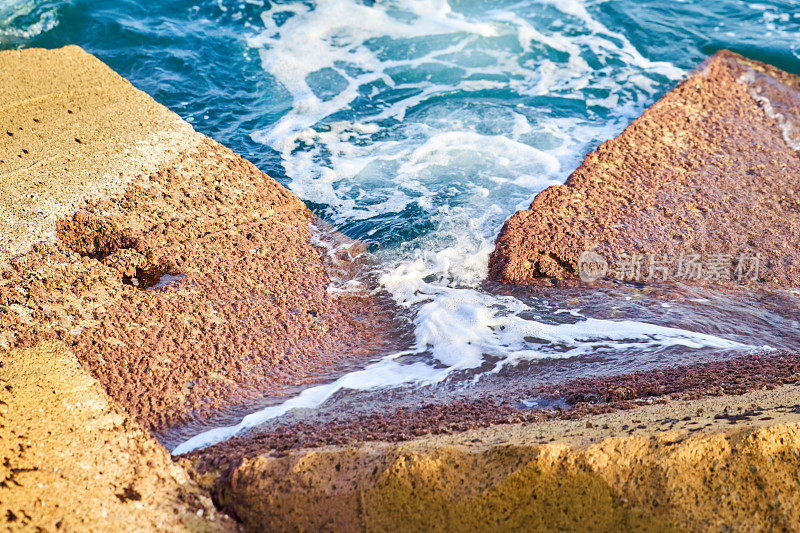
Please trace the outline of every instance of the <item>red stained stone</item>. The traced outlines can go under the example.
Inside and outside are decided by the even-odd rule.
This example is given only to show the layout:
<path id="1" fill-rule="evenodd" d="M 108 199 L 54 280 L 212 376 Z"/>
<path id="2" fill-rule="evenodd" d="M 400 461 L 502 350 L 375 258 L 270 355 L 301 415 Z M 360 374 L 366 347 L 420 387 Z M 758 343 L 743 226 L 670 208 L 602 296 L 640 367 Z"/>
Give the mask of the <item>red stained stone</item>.
<path id="1" fill-rule="evenodd" d="M 516 213 L 504 225 L 490 259 L 490 279 L 507 283 L 540 284 L 542 279 L 576 279 L 581 252 L 593 249 L 611 265 L 619 264 L 625 253 L 677 258 L 682 254 L 700 254 L 706 258 L 718 254 L 761 258 L 758 281 L 781 286 L 800 285 L 800 213 L 797 198 L 800 183 L 800 78 L 725 50 L 715 54 L 691 76 L 647 110 L 619 136 L 600 145 L 563 184 L 542 190 L 527 210 Z M 734 270 L 737 262 L 725 259 Z"/>
<path id="2" fill-rule="evenodd" d="M 231 151 L 206 138 L 196 150 L 184 154 L 153 175 L 140 177 L 122 197 L 96 202 L 56 225 L 60 242 L 15 258 L 0 287 L 0 296 L 5 302 L 0 318 L 15 334 L 14 345 L 30 345 L 47 338 L 60 338 L 69 342 L 81 363 L 104 385 L 106 391 L 147 428 L 158 431 L 205 417 L 221 409 L 289 391 L 293 386 L 316 381 L 349 364 L 373 358 L 399 346 L 398 311 L 378 297 L 362 294 L 334 296 L 328 292 L 331 271 L 358 270 L 357 260 L 347 258 L 342 265 L 327 264 L 322 253 L 311 244 L 312 214 L 297 197 Z M 144 290 L 122 282 L 137 277 L 155 282 L 163 273 L 178 277 L 174 283 L 157 290 Z M 29 308 L 33 322 L 11 327 L 20 322 L 17 306 Z M 358 244 L 332 234 L 342 244 Z"/>

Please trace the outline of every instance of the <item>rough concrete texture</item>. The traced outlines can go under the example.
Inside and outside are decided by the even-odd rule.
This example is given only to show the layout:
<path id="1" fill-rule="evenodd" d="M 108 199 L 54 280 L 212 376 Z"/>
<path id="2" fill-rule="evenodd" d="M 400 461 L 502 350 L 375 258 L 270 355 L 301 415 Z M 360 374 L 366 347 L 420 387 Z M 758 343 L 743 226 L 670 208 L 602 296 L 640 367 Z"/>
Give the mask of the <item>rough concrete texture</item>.
<path id="1" fill-rule="evenodd" d="M 57 50 L 30 49 L 0 53 L 0 213 L 0 265 L 11 256 L 28 250 L 35 242 L 54 239 L 56 218 L 73 213 L 85 200 L 124 192 L 127 182 L 139 174 L 152 172 L 167 158 L 197 143 L 198 136 L 187 123 L 165 108 L 154 104 L 151 98 L 117 75 L 100 61 L 74 45 Z"/>
<path id="2" fill-rule="evenodd" d="M 0 129 L 8 128 L 10 143 L 0 146 L 4 177 L 0 209 L 36 219 L 45 226 L 16 222 L 0 229 L 0 235 L 14 239 L 3 253 L 10 257 L 0 269 L 0 348 L 31 346 L 48 339 L 61 339 L 74 351 L 78 359 L 137 420 L 149 429 L 161 430 L 207 416 L 216 411 L 328 375 L 339 365 L 371 357 L 395 344 L 395 320 L 376 298 L 358 294 L 335 295 L 328 291 L 332 276 L 353 265 L 360 247 L 339 237 L 337 254 L 324 254 L 312 244 L 311 213 L 300 200 L 238 155 L 201 135 L 76 46 L 54 51 L 29 50 L 0 53 L 0 62 L 15 75 L 2 79 L 3 94 L 10 93 L 9 114 L 0 117 Z M 38 195 L 22 207 L 14 200 L 32 187 Z M 149 151 L 154 134 L 163 144 L 145 156 L 129 147 Z M 64 83 L 42 87 L 39 78 L 53 78 Z M 113 154 L 124 154 L 121 164 Z"/>
<path id="3" fill-rule="evenodd" d="M 313 215 L 300 200 L 242 158 L 204 136 L 76 46 L 53 51 L 31 50 L 0 52 L 0 132 L 0 382 L 0 449 L 4 453 L 0 470 L 0 522 L 12 528 L 86 530 L 197 530 L 231 528 L 149 433 L 200 418 L 267 393 L 279 394 L 300 383 L 326 378 L 340 366 L 362 361 L 399 342 L 394 334 L 397 319 L 369 289 L 366 278 L 361 291 L 330 291 L 332 284 L 348 282 L 362 269 L 363 247 L 329 231 L 312 236 Z"/>
<path id="4" fill-rule="evenodd" d="M 234 522 L 215 510 L 210 499 L 188 476 L 184 469 L 173 463 L 168 453 L 110 399 L 95 380 L 81 368 L 76 358 L 63 343 L 49 342 L 32 349 L 0 352 L 0 506 L 0 529 L 14 531 L 203 531 L 234 530 Z"/>
<path id="5" fill-rule="evenodd" d="M 300 384 L 332 370 L 339 361 L 360 360 L 388 347 L 391 322 L 374 299 L 352 296 L 333 297 L 327 290 L 331 280 L 319 251 L 311 245 L 310 214 L 301 201 L 245 161 L 208 139 L 178 163 L 149 177 L 145 186 L 132 186 L 122 198 L 92 205 L 59 225 L 58 233 L 66 244 L 84 254 L 105 254 L 102 264 L 118 275 L 116 287 L 121 289 L 119 300 L 108 305 L 96 325 L 68 338 L 77 355 L 118 400 L 150 428 L 161 429 L 205 415 L 224 406 L 281 392 L 286 386 Z M 150 270 L 153 282 L 163 274 L 182 277 L 172 285 L 154 291 L 120 284 L 127 275 L 144 284 Z"/>
<path id="6" fill-rule="evenodd" d="M 438 531 L 461 530 L 622 531 L 792 530 L 800 520 L 800 494 L 796 489 L 800 472 L 800 426 L 793 422 L 800 407 L 796 386 L 739 396 L 655 405 L 576 420 L 500 426 L 394 444 L 369 443 L 356 447 L 332 447 L 298 450 L 282 456 L 263 455 L 246 459 L 218 471 L 194 473 L 201 485 L 209 488 L 222 508 L 240 518 L 247 530 Z M 759 405 L 759 419 L 738 420 L 731 427 L 729 415 Z"/>
<path id="7" fill-rule="evenodd" d="M 702 272 L 686 268 L 682 274 L 689 280 L 725 281 L 724 271 L 731 271 L 734 278 L 739 256 L 761 258 L 758 276 L 752 270 L 753 262 L 743 262 L 744 279 L 796 287 L 800 281 L 800 221 L 796 191 L 800 189 L 800 78 L 724 50 L 714 55 L 691 76 L 647 110 L 619 136 L 600 145 L 562 185 L 550 187 L 536 196 L 529 209 L 515 214 L 503 227 L 490 260 L 490 278 L 508 283 L 540 283 L 542 279 L 577 278 L 579 255 L 592 248 L 612 266 L 627 263 L 624 254 L 653 255 L 655 267 L 665 266 L 662 261 L 699 254 Z M 650 276 L 649 259 L 641 263 L 641 279 Z M 623 268 L 610 269 L 608 277 L 629 276 Z M 657 281 L 665 275 L 656 267 L 651 277 Z M 669 275 L 679 276 L 676 265 Z"/>
<path id="8" fill-rule="evenodd" d="M 402 341 L 393 309 L 376 298 L 328 291 L 330 283 L 358 271 L 358 245 L 337 237 L 329 255 L 312 246 L 311 214 L 298 199 L 237 155 L 201 135 L 78 48 L 0 52 L 0 70 L 14 74 L 0 79 L 0 136 L 6 130 L 0 149 L 0 434 L 0 522 L 19 529 L 124 530 L 218 529 L 231 527 L 147 432 L 186 423 L 267 393 L 278 394 L 296 384 L 325 378 L 332 370 L 394 348 Z M 345 448 L 291 449 L 279 458 L 268 446 L 214 463 L 202 452 L 182 460 L 222 507 L 239 517 L 248 529 L 623 529 L 791 528 L 797 522 L 800 431 L 793 423 L 800 406 L 796 387 L 657 405 L 638 405 L 659 381 L 630 375 L 627 382 L 577 382 L 571 391 L 579 402 L 599 392 L 617 406 L 600 415 L 587 409 L 578 420 L 561 419 L 486 427 L 396 444 L 373 442 Z M 760 184 L 759 194 L 742 194 L 742 201 L 765 206 L 765 229 L 753 225 L 747 250 L 792 244 L 793 219 L 781 210 L 773 172 L 796 168 L 786 144 L 793 141 L 793 77 L 724 53 L 673 93 L 692 99 L 697 131 L 681 136 L 668 125 L 685 118 L 686 104 L 668 97 L 655 107 L 668 117 L 662 121 L 644 117 L 630 128 L 651 141 L 641 149 L 667 159 L 685 151 L 683 171 L 662 167 L 688 191 L 720 180 L 719 165 Z M 716 228 L 720 215 L 692 196 L 695 209 L 684 206 L 682 192 L 652 199 L 654 188 L 624 188 L 619 180 L 618 200 L 596 193 L 620 217 L 627 201 L 682 206 L 675 228 Z M 610 177 L 630 172 L 636 162 L 623 135 L 602 159 Z M 760 384 L 741 364 L 734 373 L 720 373 L 720 391 L 744 392 Z M 767 386 L 795 382 L 793 367 L 765 364 L 753 370 Z M 784 270 L 765 270 L 768 281 L 792 281 L 794 258 L 788 254 Z M 660 384 L 699 387 L 695 374 L 677 372 Z M 719 185 L 708 202 L 729 202 L 733 189 Z M 702 244 L 741 243 L 741 235 L 718 230 L 719 240 Z M 737 90 L 755 94 L 747 106 L 728 95 Z M 741 139 L 743 121 L 760 146 Z M 636 180 L 667 180 L 665 176 L 643 172 Z M 519 271 L 513 268 L 502 270 L 507 282 Z M 570 233 L 559 225 L 554 240 Z M 546 258 L 533 270 L 546 273 Z"/>
<path id="9" fill-rule="evenodd" d="M 793 530 L 800 519 L 796 487 L 800 476 L 800 391 L 797 387 L 797 354 L 772 352 L 725 361 L 572 382 L 522 395 L 566 399 L 571 409 L 527 411 L 508 403 L 479 400 L 354 416 L 343 415 L 332 422 L 303 421 L 271 427 L 186 456 L 182 460 L 201 485 L 211 490 L 219 506 L 239 518 L 248 530 L 554 530 Z M 534 283 L 541 277 L 574 277 L 579 253 L 592 247 L 612 262 L 624 253 L 762 255 L 760 281 L 789 286 L 797 282 L 797 222 L 790 205 L 798 163 L 792 119 L 798 114 L 797 78 L 724 51 L 637 120 L 620 137 L 602 145 L 564 185 L 543 191 L 529 211 L 515 215 L 504 227 L 490 265 L 494 280 Z M 761 219 L 748 221 L 746 206 L 757 206 Z"/>

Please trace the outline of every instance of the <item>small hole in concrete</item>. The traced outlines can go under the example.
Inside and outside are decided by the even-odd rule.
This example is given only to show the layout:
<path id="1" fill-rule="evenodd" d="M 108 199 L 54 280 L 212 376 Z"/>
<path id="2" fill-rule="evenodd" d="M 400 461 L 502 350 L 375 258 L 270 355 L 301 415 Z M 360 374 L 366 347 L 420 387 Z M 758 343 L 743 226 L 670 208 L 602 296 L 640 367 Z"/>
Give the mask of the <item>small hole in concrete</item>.
<path id="1" fill-rule="evenodd" d="M 136 240 L 131 233 L 121 228 L 118 223 L 113 220 L 97 216 L 84 211 L 80 211 L 71 218 L 58 221 L 56 227 L 59 238 L 70 248 L 81 255 L 101 260 L 121 249 L 134 247 Z"/>
<path id="2" fill-rule="evenodd" d="M 136 287 L 143 290 L 153 287 L 158 284 L 162 277 L 167 273 L 165 270 L 154 266 L 146 268 L 136 268 L 135 275 L 133 276 L 123 276 L 123 283 L 129 285 Z"/>
<path id="3" fill-rule="evenodd" d="M 124 503 L 130 501 L 140 501 L 142 498 L 141 494 L 129 485 L 123 489 L 121 493 L 116 494 L 116 496 L 120 501 Z"/>
<path id="4" fill-rule="evenodd" d="M 134 276 L 123 276 L 123 283 L 137 288 L 143 290 L 157 290 L 173 284 L 186 277 L 179 274 L 169 274 L 166 269 L 153 266 L 145 268 L 137 268 Z"/>

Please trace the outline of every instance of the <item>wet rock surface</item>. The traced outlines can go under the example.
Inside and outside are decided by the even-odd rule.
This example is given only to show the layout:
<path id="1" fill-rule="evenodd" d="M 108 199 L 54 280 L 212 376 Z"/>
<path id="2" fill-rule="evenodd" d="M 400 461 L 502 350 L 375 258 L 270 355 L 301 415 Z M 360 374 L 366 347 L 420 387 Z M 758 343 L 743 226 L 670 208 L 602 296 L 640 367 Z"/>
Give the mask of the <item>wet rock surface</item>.
<path id="1" fill-rule="evenodd" d="M 93 327 L 84 328 L 78 336 L 62 335 L 79 358 L 115 398 L 149 428 L 159 430 L 206 416 L 220 408 L 278 393 L 288 385 L 300 385 L 335 368 L 337 361 L 364 360 L 390 349 L 396 325 L 376 300 L 357 296 L 332 296 L 326 289 L 331 283 L 320 252 L 311 243 L 311 214 L 299 200 L 243 159 L 209 140 L 204 140 L 196 151 L 130 189 L 123 198 L 92 204 L 58 226 L 62 243 L 76 251 L 87 245 L 116 278 L 119 300 L 108 305 Z M 106 236 L 104 223 L 115 225 L 120 236 Z M 115 248 L 117 241 L 128 247 Z"/>
<path id="2" fill-rule="evenodd" d="M 364 247 L 330 230 L 313 230 L 313 216 L 300 200 L 242 158 L 204 136 L 76 46 L 53 51 L 29 50 L 0 52 L 0 98 L 2 127 L 7 131 L 0 149 L 0 378 L 0 446 L 1 450 L 0 525 L 11 529 L 126 530 L 214 530 L 235 528 L 235 524 L 215 510 L 206 496 L 151 435 L 268 394 L 279 395 L 306 382 L 326 379 L 330 373 L 376 356 L 405 342 L 396 332 L 403 320 L 359 273 L 365 270 Z M 357 277 L 363 290 L 328 290 Z"/>
<path id="3" fill-rule="evenodd" d="M 759 390 L 800 383 L 800 354 L 789 352 L 769 352 L 748 355 L 725 361 L 694 364 L 614 376 L 570 380 L 563 384 L 528 387 L 519 384 L 489 393 L 484 393 L 481 398 L 452 401 L 350 416 L 343 414 L 330 420 L 302 420 L 291 423 L 283 423 L 252 432 L 211 447 L 188 454 L 201 473 L 237 464 L 240 459 L 266 454 L 284 454 L 287 450 L 333 445 L 352 445 L 373 441 L 398 442 L 427 435 L 447 434 L 502 424 L 537 423 L 554 420 L 574 420 L 601 413 L 630 410 L 638 406 L 680 400 L 694 400 L 712 396 L 733 396 Z"/>
<path id="4" fill-rule="evenodd" d="M 800 188 L 800 128 L 800 78 L 724 50 L 714 55 L 691 76 L 647 110 L 619 136 L 600 145 L 562 185 L 550 187 L 539 194 L 528 209 L 517 213 L 505 223 L 490 260 L 490 279 L 510 283 L 541 283 L 543 279 L 577 279 L 582 252 L 593 249 L 610 267 L 605 276 L 640 281 L 661 281 L 664 277 L 713 282 L 737 281 L 792 286 L 800 284 L 799 228 L 796 193 Z M 674 263 L 664 270 L 667 260 L 677 263 L 683 257 L 683 271 Z M 759 257 L 757 274 L 750 258 Z"/>
<path id="5" fill-rule="evenodd" d="M 50 114 L 58 103 L 71 136 L 81 139 L 78 150 L 119 151 L 136 161 L 136 154 L 127 149 L 132 136 L 149 137 L 151 132 L 130 131 L 122 117 L 138 124 L 156 115 L 152 128 L 175 133 L 180 151 L 157 151 L 145 162 L 118 167 L 79 152 L 71 155 L 55 184 L 50 182 L 36 193 L 54 198 L 31 205 L 31 213 L 46 209 L 47 231 L 29 227 L 22 241 L 39 240 L 25 253 L 13 255 L 16 247 L 3 248 L 5 263 L 0 265 L 0 348 L 29 347 L 50 339 L 63 340 L 112 396 L 147 428 L 158 431 L 206 417 L 211 413 L 323 377 L 340 365 L 368 359 L 399 345 L 401 318 L 383 301 L 357 293 L 334 295 L 327 290 L 332 281 L 329 271 L 338 275 L 349 268 L 354 276 L 361 248 L 342 236 L 328 235 L 329 244 L 339 248 L 332 265 L 328 252 L 312 245 L 312 214 L 300 200 L 238 155 L 199 134 L 85 53 L 72 46 L 48 56 L 40 51 L 6 52 L 2 60 L 22 63 L 30 56 L 36 61 L 81 65 L 86 77 L 109 95 L 85 100 L 85 88 L 73 88 L 73 99 L 60 93 L 47 108 Z M 50 164 L 41 142 L 27 144 L 27 166 L 18 167 L 14 154 L 20 136 L 4 148 L 4 172 L 21 178 L 43 179 L 37 166 Z M 130 105 L 115 124 L 106 123 L 110 98 L 119 94 Z M 9 117 L 8 129 L 36 113 L 26 107 Z M 16 88 L 28 79 L 21 76 L 7 81 L 11 93 L 36 90 Z M 69 203 L 59 194 L 62 188 L 76 186 Z M 3 185 L 13 196 L 22 193 L 13 180 Z M 113 186 L 106 186 L 107 175 L 119 171 Z M 69 73 L 61 73 L 68 87 L 75 84 Z"/>

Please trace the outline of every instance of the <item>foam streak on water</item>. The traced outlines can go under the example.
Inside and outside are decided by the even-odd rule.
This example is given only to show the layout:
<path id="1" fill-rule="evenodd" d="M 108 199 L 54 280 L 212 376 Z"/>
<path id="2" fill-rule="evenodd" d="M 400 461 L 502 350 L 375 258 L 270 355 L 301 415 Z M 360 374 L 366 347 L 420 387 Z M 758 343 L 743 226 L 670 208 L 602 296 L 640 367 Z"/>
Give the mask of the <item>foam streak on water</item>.
<path id="1" fill-rule="evenodd" d="M 54 28 L 58 23 L 55 7 L 32 0 L 0 0 L 0 46 L 8 41 L 16 39 L 29 39 Z"/>
<path id="2" fill-rule="evenodd" d="M 408 384 L 427 385 L 440 382 L 453 371 L 477 367 L 481 362 L 493 327 L 507 331 L 494 341 L 495 347 L 508 355 L 497 368 L 508 362 L 552 356 L 546 348 L 540 351 L 525 348 L 519 341 L 523 336 L 534 335 L 559 345 L 572 345 L 569 350 L 560 354 L 561 357 L 570 357 L 591 351 L 600 347 L 622 350 L 635 346 L 640 349 L 657 349 L 670 346 L 682 346 L 690 348 L 714 347 L 724 349 L 745 349 L 753 347 L 712 336 L 630 321 L 612 322 L 594 319 L 556 326 L 527 321 L 510 316 L 495 320 L 479 305 L 459 306 L 452 312 L 461 317 L 462 322 L 452 322 L 448 313 L 440 310 L 448 307 L 449 302 L 424 306 L 417 319 L 418 335 L 416 353 L 424 353 L 430 348 L 437 361 L 444 364 L 435 366 L 419 362 L 404 365 L 402 358 L 414 352 L 394 354 L 361 370 L 349 373 L 332 383 L 309 388 L 298 395 L 280 404 L 268 407 L 244 417 L 238 425 L 211 429 L 195 436 L 179 445 L 171 452 L 174 456 L 218 443 L 280 416 L 293 409 L 316 408 L 344 388 L 355 391 Z"/>
<path id="3" fill-rule="evenodd" d="M 489 360 L 492 372 L 523 360 L 577 356 L 602 351 L 659 351 L 670 347 L 740 349 L 751 347 L 711 335 L 631 321 L 600 320 L 572 312 L 574 320 L 555 324 L 530 318 L 530 307 L 513 297 L 490 295 L 480 289 L 493 241 L 503 221 L 545 187 L 560 182 L 599 141 L 612 137 L 683 72 L 668 63 L 648 61 L 624 36 L 600 24 L 581 1 L 461 2 L 457 11 L 444 0 L 398 0 L 376 3 L 347 0 L 324 0 L 313 6 L 305 3 L 276 4 L 262 15 L 264 30 L 247 41 L 259 53 L 263 69 L 291 94 L 294 106 L 269 129 L 253 133 L 253 138 L 279 153 L 293 193 L 324 207 L 326 217 L 346 232 L 378 244 L 379 281 L 398 303 L 414 312 L 415 350 L 393 355 L 327 385 L 309 388 L 294 398 L 245 417 L 238 425 L 206 431 L 175 448 L 175 455 L 215 443 L 297 408 L 317 407 L 338 391 L 440 382 L 457 371 L 484 368 Z"/>

